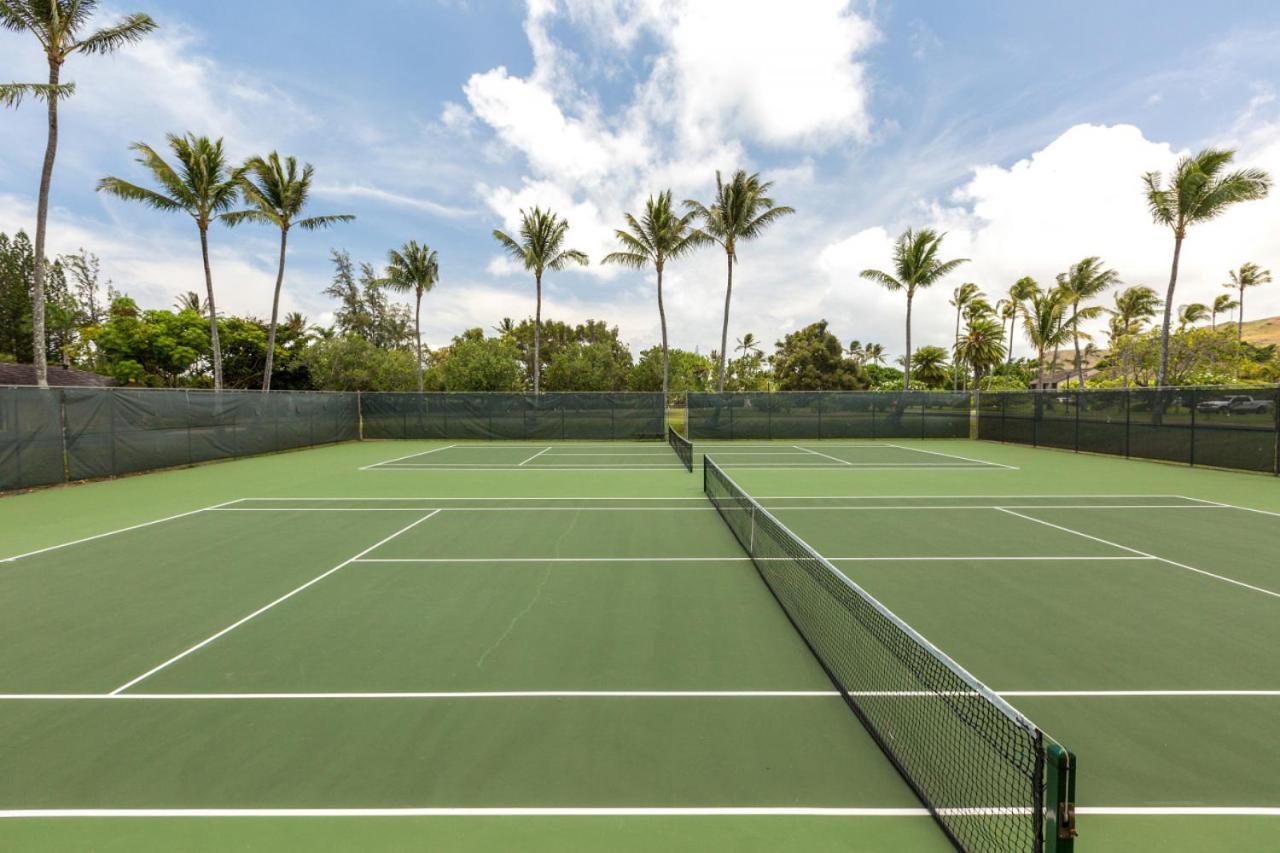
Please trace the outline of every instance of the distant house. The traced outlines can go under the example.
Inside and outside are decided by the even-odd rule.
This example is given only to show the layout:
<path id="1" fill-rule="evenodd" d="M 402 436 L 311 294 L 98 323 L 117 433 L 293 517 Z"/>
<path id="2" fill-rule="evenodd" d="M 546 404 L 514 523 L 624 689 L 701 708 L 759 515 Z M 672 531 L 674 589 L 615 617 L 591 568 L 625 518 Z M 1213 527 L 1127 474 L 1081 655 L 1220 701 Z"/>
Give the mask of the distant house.
<path id="1" fill-rule="evenodd" d="M 85 371 L 57 367 L 50 365 L 47 372 L 48 385 L 60 387 L 104 387 L 114 385 L 114 378 Z M 31 364 L 8 363 L 0 362 L 0 385 L 33 386 L 37 384 L 35 366 Z"/>

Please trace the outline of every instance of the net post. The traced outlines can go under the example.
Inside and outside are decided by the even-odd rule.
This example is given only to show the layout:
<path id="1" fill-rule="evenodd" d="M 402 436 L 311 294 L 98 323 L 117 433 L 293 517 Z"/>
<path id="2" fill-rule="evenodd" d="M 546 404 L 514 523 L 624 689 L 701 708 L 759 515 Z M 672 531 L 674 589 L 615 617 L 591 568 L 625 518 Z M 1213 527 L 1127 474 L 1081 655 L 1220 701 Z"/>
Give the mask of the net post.
<path id="1" fill-rule="evenodd" d="M 1044 755 L 1045 771 L 1043 846 L 1044 853 L 1073 853 L 1077 831 L 1075 801 L 1076 755 L 1057 743 L 1050 743 Z"/>

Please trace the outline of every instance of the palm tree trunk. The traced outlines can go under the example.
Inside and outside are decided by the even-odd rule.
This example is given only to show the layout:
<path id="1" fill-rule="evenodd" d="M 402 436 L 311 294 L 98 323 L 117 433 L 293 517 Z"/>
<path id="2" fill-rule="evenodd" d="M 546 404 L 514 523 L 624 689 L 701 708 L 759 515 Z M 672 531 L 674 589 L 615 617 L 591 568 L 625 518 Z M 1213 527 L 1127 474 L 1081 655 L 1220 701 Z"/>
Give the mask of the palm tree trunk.
<path id="1" fill-rule="evenodd" d="M 419 393 L 423 393 L 422 348 L 420 326 L 420 313 L 422 294 L 421 288 L 416 288 L 415 317 L 416 367 L 417 388 Z"/>
<path id="2" fill-rule="evenodd" d="M 907 299 L 907 304 L 905 326 L 905 344 L 906 350 L 904 360 L 904 393 L 910 390 L 911 368 L 911 324 L 913 293 L 908 290 Z"/>
<path id="3" fill-rule="evenodd" d="M 719 354 L 717 393 L 724 394 L 726 360 L 727 340 L 730 312 L 731 297 L 733 278 L 732 274 L 734 257 L 731 249 L 727 251 L 727 281 L 721 343 Z"/>
<path id="4" fill-rule="evenodd" d="M 1079 343 L 1078 321 L 1078 300 L 1073 303 L 1073 324 L 1073 340 L 1075 355 L 1075 360 L 1079 390 L 1084 390 L 1084 382 L 1083 365 Z"/>
<path id="5" fill-rule="evenodd" d="M 663 371 L 662 388 L 664 408 L 668 405 L 669 383 L 669 358 L 667 326 L 663 298 L 663 268 L 660 263 L 657 267 L 657 296 L 662 339 Z"/>
<path id="6" fill-rule="evenodd" d="M 207 306 L 209 313 L 214 381 L 214 391 L 220 391 L 222 387 L 222 361 L 220 344 L 217 325 L 217 318 L 208 246 L 207 225 L 201 224 L 200 233 L 202 256 L 207 293 Z"/>
<path id="7" fill-rule="evenodd" d="M 1171 271 L 1164 308 L 1159 366 L 1156 385 L 1161 388 L 1165 385 L 1167 377 L 1169 350 L 1169 339 L 1174 295 L 1177 281 L 1178 268 L 1183 237 L 1175 232 L 1175 245 L 1171 267 Z"/>
<path id="8" fill-rule="evenodd" d="M 1006 369 L 1011 366 L 1013 355 L 1014 340 L 1016 333 L 1016 325 L 1017 313 L 1016 310 L 1010 319 L 1009 338 L 1007 353 Z"/>
<path id="9" fill-rule="evenodd" d="M 535 395 L 539 394 L 540 366 L 540 327 L 541 305 L 541 272 L 535 273 L 536 297 L 534 340 L 533 379 L 533 391 Z"/>
<path id="10" fill-rule="evenodd" d="M 1243 320 L 1245 292 L 1245 286 L 1242 284 L 1239 289 L 1240 293 L 1239 300 L 1237 325 L 1238 337 L 1237 341 L 1238 345 L 1242 343 L 1243 335 Z"/>
<path id="11" fill-rule="evenodd" d="M 274 291 L 271 317 L 268 338 L 262 391 L 270 392 L 273 368 L 275 342 L 277 333 L 278 309 L 286 261 L 287 229 L 282 229 L 277 278 Z"/>
<path id="12" fill-rule="evenodd" d="M 1044 390 L 1044 350 L 1039 350 L 1037 356 L 1037 386 L 1039 390 Z"/>
<path id="13" fill-rule="evenodd" d="M 50 189 L 57 148 L 58 129 L 57 96 L 55 88 L 48 97 L 47 123 L 48 127 L 46 148 L 39 189 L 33 268 L 32 315 L 33 361 L 35 368 L 37 387 L 48 388 L 45 319 L 45 250 Z M 52 88 L 59 85 L 60 63 L 50 61 L 49 83 Z"/>
<path id="14" fill-rule="evenodd" d="M 953 390 L 959 391 L 959 365 L 958 360 L 955 356 L 955 346 L 959 339 L 960 317 L 960 308 L 957 303 L 955 319 L 955 331 L 953 339 L 952 358 L 953 356 Z"/>

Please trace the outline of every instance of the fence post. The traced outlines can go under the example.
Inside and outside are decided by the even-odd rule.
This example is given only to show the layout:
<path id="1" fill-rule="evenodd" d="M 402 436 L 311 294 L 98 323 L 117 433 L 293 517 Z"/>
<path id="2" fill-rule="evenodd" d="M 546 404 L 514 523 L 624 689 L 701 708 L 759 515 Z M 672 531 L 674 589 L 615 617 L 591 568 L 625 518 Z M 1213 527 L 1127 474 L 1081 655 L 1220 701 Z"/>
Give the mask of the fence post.
<path id="1" fill-rule="evenodd" d="M 818 430 L 818 438 L 823 439 L 823 429 L 822 414 L 824 393 L 819 390 L 817 398 Z"/>
<path id="2" fill-rule="evenodd" d="M 1000 439 L 1001 443 L 1007 443 L 1007 418 L 1006 418 L 1008 398 L 1008 392 L 1000 392 L 999 396 L 1000 402 Z"/>
<path id="3" fill-rule="evenodd" d="M 1125 389 L 1124 399 L 1125 401 L 1125 419 L 1124 442 L 1124 455 L 1126 459 L 1130 458 L 1130 451 L 1131 411 L 1132 389 Z"/>
<path id="4" fill-rule="evenodd" d="M 1188 391 L 1189 398 L 1190 420 L 1189 461 L 1189 465 L 1194 467 L 1196 460 L 1197 424 L 1196 412 L 1198 405 L 1198 391 L 1192 389 Z"/>
<path id="5" fill-rule="evenodd" d="M 1042 399 L 1043 389 L 1032 390 L 1033 407 L 1032 430 L 1032 447 L 1038 447 L 1038 427 L 1042 414 Z"/>
<path id="6" fill-rule="evenodd" d="M 1073 446 L 1073 451 L 1079 453 L 1080 417 L 1080 410 L 1084 400 L 1084 391 L 1081 389 L 1075 393 L 1074 408 L 1074 414 L 1075 418 L 1074 423 Z"/>
<path id="7" fill-rule="evenodd" d="M 64 389 L 57 389 L 63 467 L 64 482 L 71 482 L 69 459 L 69 446 L 67 428 L 65 393 Z"/>
<path id="8" fill-rule="evenodd" d="M 116 393 L 115 389 L 108 389 L 108 434 L 110 442 L 110 451 L 111 473 L 113 477 L 117 475 L 117 462 L 115 428 L 115 405 Z"/>
<path id="9" fill-rule="evenodd" d="M 1273 457 L 1273 467 L 1275 476 L 1280 476 L 1280 387 L 1277 387 L 1273 404 L 1275 436 L 1275 447 Z"/>

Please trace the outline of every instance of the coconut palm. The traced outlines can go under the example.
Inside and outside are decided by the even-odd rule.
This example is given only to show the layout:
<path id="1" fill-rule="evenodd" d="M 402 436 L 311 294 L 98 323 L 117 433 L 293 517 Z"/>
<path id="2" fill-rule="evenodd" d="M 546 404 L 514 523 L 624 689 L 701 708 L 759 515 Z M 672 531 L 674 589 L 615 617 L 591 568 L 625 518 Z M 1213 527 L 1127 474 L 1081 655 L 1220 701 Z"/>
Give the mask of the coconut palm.
<path id="1" fill-rule="evenodd" d="M 1184 331 L 1189 327 L 1204 320 L 1210 316 L 1210 308 L 1202 303 L 1192 303 L 1179 306 L 1178 315 L 1178 329 L 1180 332 Z"/>
<path id="2" fill-rule="evenodd" d="M 972 370 L 975 389 L 979 388 L 983 376 L 990 370 L 995 368 L 1005 358 L 1004 323 L 989 315 L 979 315 L 972 318 L 965 328 L 963 335 L 957 340 L 955 348 L 955 360 L 966 365 Z"/>
<path id="3" fill-rule="evenodd" d="M 1164 307 L 1157 385 L 1163 386 L 1167 377 L 1171 315 L 1182 245 L 1191 226 L 1216 218 L 1235 203 L 1264 198 L 1269 191 L 1271 180 L 1269 175 L 1261 169 L 1247 169 L 1224 172 L 1234 159 L 1235 151 L 1223 149 L 1205 149 L 1194 156 L 1181 158 L 1166 185 L 1159 171 L 1148 172 L 1142 177 L 1150 212 L 1154 221 L 1171 229 L 1174 237 L 1174 249 L 1169 282 Z"/>
<path id="4" fill-rule="evenodd" d="M 960 337 L 960 324 L 962 312 L 970 302 L 981 294 L 980 288 L 975 283 L 967 282 L 954 289 L 949 304 L 955 308 L 955 329 L 953 339 L 953 347 Z M 953 366 L 954 391 L 959 389 L 960 373 L 960 365 L 957 361 Z"/>
<path id="5" fill-rule="evenodd" d="M 188 310 L 193 311 L 203 316 L 207 309 L 207 303 L 202 302 L 198 293 L 194 291 L 186 291 L 179 295 L 174 304 L 174 309 L 179 312 Z"/>
<path id="6" fill-rule="evenodd" d="M 733 280 L 733 271 L 738 243 L 759 237 L 767 227 L 782 217 L 796 212 L 791 207 L 777 205 L 767 194 L 773 183 L 761 180 L 758 174 L 748 174 L 740 168 L 728 182 L 723 182 L 720 171 L 716 172 L 716 194 L 709 206 L 695 200 L 686 200 L 683 205 L 700 220 L 700 227 L 693 231 L 699 242 L 714 243 L 725 250 L 727 265 L 726 295 L 718 362 L 717 393 L 723 393 L 725 381 L 725 355 L 728 345 L 728 331 Z"/>
<path id="7" fill-rule="evenodd" d="M 1036 351 L 1037 365 L 1037 387 L 1044 388 L 1045 355 L 1052 349 L 1056 349 L 1071 338 L 1072 328 L 1066 313 L 1069 304 L 1069 295 L 1060 288 L 1052 288 L 1047 291 L 1036 291 L 1027 301 L 1022 310 L 1024 332 Z"/>
<path id="8" fill-rule="evenodd" d="M 746 357 L 753 354 L 763 354 L 758 340 L 752 332 L 746 332 L 742 338 L 737 339 L 737 344 L 735 351 L 741 354 L 741 357 Z"/>
<path id="9" fill-rule="evenodd" d="M 1132 286 L 1113 295 L 1114 308 L 1106 309 L 1111 318 L 1109 325 L 1110 346 L 1113 352 L 1120 352 L 1121 371 L 1125 389 L 1129 387 L 1130 371 L 1126 352 L 1121 348 L 1125 338 L 1140 333 L 1144 324 L 1156 316 L 1161 306 L 1159 295 L 1151 288 L 1144 286 Z"/>
<path id="10" fill-rule="evenodd" d="M 885 350 L 882 344 L 876 343 L 869 343 L 863 347 L 864 358 L 864 362 L 876 365 L 883 365 L 885 358 Z"/>
<path id="11" fill-rule="evenodd" d="M 306 163 L 299 174 L 296 158 L 288 157 L 283 160 L 274 150 L 266 158 L 254 157 L 246 161 L 241 191 L 250 209 L 224 214 L 221 218 L 224 223 L 233 227 L 243 222 L 275 225 L 280 231 L 280 245 L 277 275 L 274 289 L 263 379 L 263 391 L 270 391 L 273 365 L 279 303 L 285 271 L 287 241 L 290 229 L 296 227 L 309 231 L 324 229 L 334 224 L 355 220 L 353 215 L 328 215 L 299 218 L 308 199 L 315 168 Z"/>
<path id="12" fill-rule="evenodd" d="M 1007 366 L 1012 362 L 1015 337 L 1015 326 L 1017 319 L 1022 314 L 1022 308 L 1028 299 L 1040 289 L 1035 279 L 1029 276 L 1024 276 L 1016 281 L 1008 290 L 1006 310 L 1010 324 L 1006 361 Z"/>
<path id="13" fill-rule="evenodd" d="M 206 288 L 213 360 L 214 388 L 219 391 L 222 386 L 222 359 L 218 333 L 216 305 L 209 257 L 208 230 L 212 221 L 228 211 L 236 203 L 245 171 L 244 167 L 229 167 L 224 153 L 222 139 L 214 141 L 205 136 L 168 134 L 167 141 L 179 164 L 176 170 L 146 143 L 134 143 L 130 148 L 139 154 L 137 162 L 147 168 L 161 187 L 159 191 L 145 188 L 116 177 L 106 177 L 99 181 L 97 189 L 127 200 L 140 202 L 158 210 L 185 213 L 192 217 L 199 231 Z"/>
<path id="14" fill-rule="evenodd" d="M 437 252 L 410 240 L 399 249 L 389 251 L 386 275 L 377 281 L 379 285 L 401 293 L 412 293 L 415 301 L 414 321 L 415 339 L 415 359 L 417 386 L 419 393 L 423 392 L 422 351 L 420 316 L 422 296 L 433 289 L 439 278 L 439 269 Z"/>
<path id="15" fill-rule="evenodd" d="M 1240 306 L 1240 302 L 1228 293 L 1224 293 L 1217 296 L 1210 307 L 1211 313 L 1211 323 L 1212 327 L 1216 332 L 1216 319 L 1218 315 L 1233 311 Z"/>
<path id="16" fill-rule="evenodd" d="M 939 256 L 940 247 L 945 234 L 940 234 L 932 229 L 925 228 L 915 231 L 909 228 L 897 239 L 894 250 L 894 275 L 875 269 L 865 269 L 859 274 L 862 278 L 879 284 L 891 292 L 904 291 L 907 299 L 905 331 L 904 389 L 910 389 L 911 369 L 911 320 L 913 300 L 917 291 L 930 286 L 956 269 L 969 259 L 942 260 Z"/>
<path id="17" fill-rule="evenodd" d="M 949 366 L 947 362 L 947 353 L 944 348 L 931 345 L 919 347 L 910 360 L 915 364 L 916 377 L 919 384 L 927 388 L 944 388 L 949 377 Z M 903 361 L 905 367 L 906 361 L 905 357 Z"/>
<path id="18" fill-rule="evenodd" d="M 1068 272 L 1057 277 L 1058 284 L 1069 294 L 1072 305 L 1072 336 L 1079 387 L 1084 388 L 1084 370 L 1080 342 L 1083 336 L 1078 327 L 1082 321 L 1094 319 L 1104 312 L 1100 306 L 1081 307 L 1081 303 L 1092 301 L 1121 280 L 1115 270 L 1104 269 L 1101 259 L 1095 255 L 1083 259 L 1070 267 Z"/>
<path id="19" fill-rule="evenodd" d="M 571 263 L 586 266 L 589 261 L 586 254 L 578 250 L 564 248 L 569 223 L 549 209 L 545 211 L 536 206 L 530 211 L 521 210 L 520 242 L 496 228 L 492 235 L 510 256 L 535 275 L 536 306 L 535 311 L 533 369 L 533 392 L 538 395 L 540 386 L 540 365 L 542 278 L 546 270 L 561 271 Z"/>
<path id="20" fill-rule="evenodd" d="M 116 24 L 96 30 L 82 37 L 78 34 L 88 23 L 98 5 L 97 0 L 0 0 L 0 27 L 15 32 L 30 32 L 40 43 L 48 64 L 48 82 L 0 84 L 0 105 L 16 107 L 28 96 L 45 101 L 47 108 L 47 139 L 37 199 L 37 214 L 32 276 L 32 315 L 33 357 L 38 387 L 48 387 L 45 330 L 45 289 L 46 267 L 45 251 L 50 190 L 58 142 L 59 101 L 74 94 L 75 84 L 61 82 L 62 67 L 72 54 L 105 55 L 140 40 L 157 26 L 149 16 L 139 13 L 127 15 Z"/>
<path id="21" fill-rule="evenodd" d="M 1237 270 L 1229 271 L 1230 281 L 1223 286 L 1238 291 L 1239 295 L 1236 306 L 1239 310 L 1237 326 L 1238 342 L 1242 342 L 1243 336 L 1244 308 L 1244 296 L 1247 288 L 1269 283 L 1273 280 L 1269 270 L 1261 269 L 1257 264 L 1250 262 L 1244 264 Z"/>
<path id="22" fill-rule="evenodd" d="M 666 190 L 655 197 L 651 195 L 647 201 L 643 218 L 639 221 L 630 213 L 625 214 L 627 229 L 615 231 L 615 236 L 622 247 L 621 251 L 608 254 L 602 259 L 602 263 L 614 263 L 636 269 L 652 266 L 656 272 L 657 300 L 661 329 L 663 368 L 662 399 L 667 400 L 669 381 L 669 353 L 667 324 L 663 296 L 663 276 L 666 263 L 689 253 L 702 241 L 690 226 L 696 214 L 691 211 L 679 216 L 673 205 L 671 190 Z"/>

